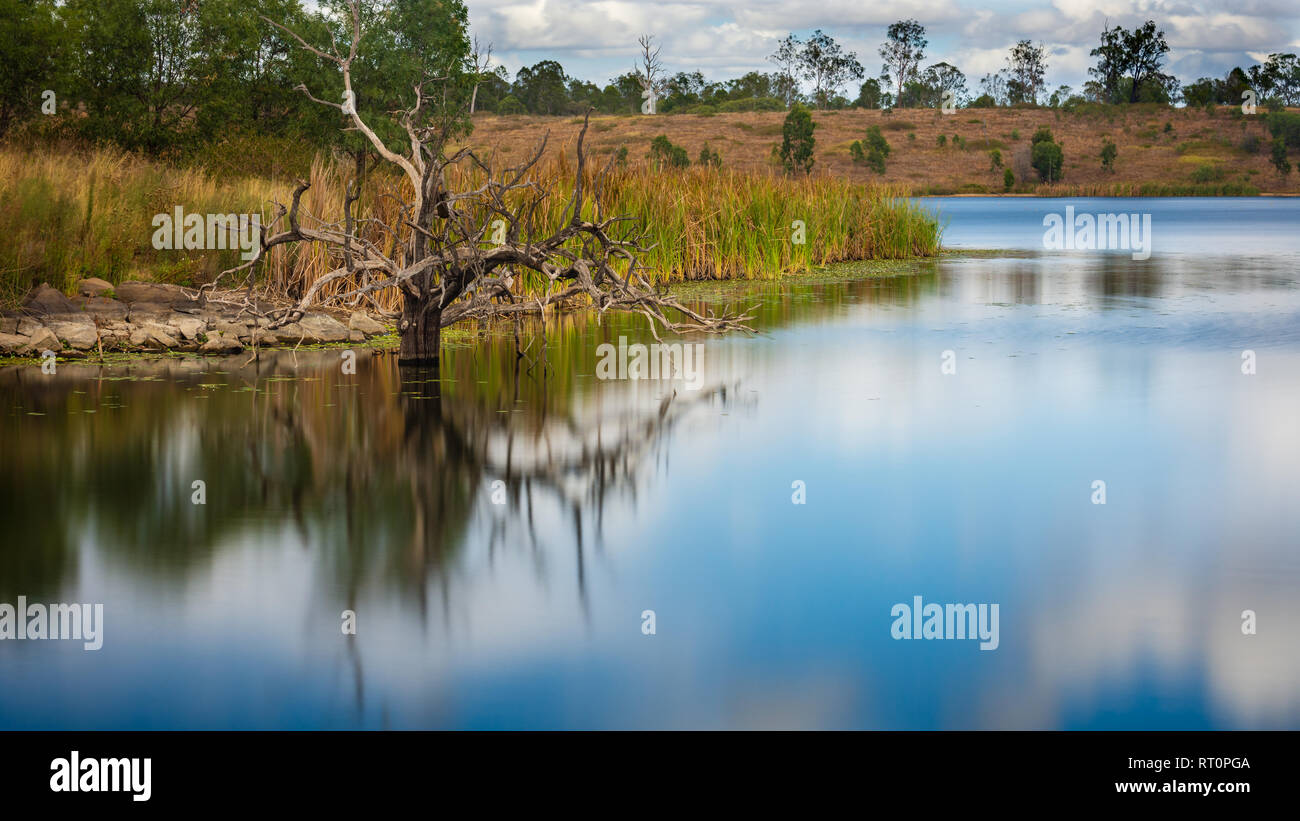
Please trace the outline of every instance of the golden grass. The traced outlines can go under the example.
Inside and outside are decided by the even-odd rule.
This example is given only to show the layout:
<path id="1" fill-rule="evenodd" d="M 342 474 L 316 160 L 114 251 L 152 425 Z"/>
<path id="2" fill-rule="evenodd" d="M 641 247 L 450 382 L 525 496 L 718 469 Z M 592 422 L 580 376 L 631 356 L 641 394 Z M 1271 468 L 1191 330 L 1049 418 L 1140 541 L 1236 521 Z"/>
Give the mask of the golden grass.
<path id="1" fill-rule="evenodd" d="M 904 200 L 894 188 L 853 184 L 826 176 L 786 177 L 765 168 L 756 173 L 698 168 L 659 173 L 642 162 L 614 168 L 605 182 L 605 214 L 631 215 L 651 246 L 640 262 L 658 282 L 700 278 L 769 277 L 845 260 L 937 254 L 939 235 L 934 220 Z M 39 280 L 70 291 L 79 277 L 98 276 L 115 283 L 132 277 L 196 285 L 239 263 L 238 251 L 156 250 L 152 246 L 154 216 L 181 206 L 186 213 L 259 213 L 265 225 L 275 213 L 277 202 L 288 204 L 293 184 L 253 176 L 221 179 L 203 170 L 173 167 L 114 150 L 79 152 L 47 148 L 28 150 L 0 147 L 0 230 L 7 239 L 0 247 L 0 299 L 12 303 Z M 322 246 L 293 245 L 274 248 L 259 270 L 260 280 L 274 292 L 295 296 L 340 262 Z M 561 225 L 573 188 L 573 141 L 550 151 L 533 171 L 532 178 L 551 187 L 532 228 L 539 237 Z M 302 199 L 302 222 L 340 219 L 351 166 L 318 155 L 309 168 L 311 186 Z M 368 178 L 356 214 L 394 221 L 396 204 L 385 192 L 409 198 L 405 179 L 382 171 Z M 479 173 L 458 167 L 448 178 L 453 190 L 480 183 Z M 400 255 L 398 241 L 376 227 L 368 239 Z M 381 308 L 396 308 L 397 295 L 386 291 L 380 298 Z M 536 286 L 536 280 L 521 276 L 519 288 Z M 587 185 L 594 183 L 595 161 L 587 169 Z"/>
<path id="2" fill-rule="evenodd" d="M 1300 193 L 1300 173 L 1280 178 L 1270 164 L 1264 116 L 1236 117 L 1229 106 L 1212 113 L 1150 105 L 1086 107 L 1073 113 L 1048 109 L 958 109 L 948 116 L 932 109 L 899 109 L 888 115 L 874 109 L 814 113 L 816 147 L 814 172 L 862 184 L 881 183 L 912 193 L 1002 193 L 1002 169 L 991 170 L 988 150 L 996 147 L 1022 187 L 1037 181 L 1029 162 L 1030 140 L 1037 127 L 1048 126 L 1065 150 L 1065 183 L 1095 188 L 1122 186 L 1132 190 L 1189 183 L 1196 164 L 1181 162 L 1184 153 L 1213 158 L 1231 167 L 1225 182 L 1252 186 L 1266 193 Z M 651 140 L 662 133 L 694 159 L 706 141 L 721 153 L 724 169 L 752 172 L 770 171 L 772 146 L 779 142 L 784 112 L 745 112 L 702 117 L 690 115 L 623 115 L 592 118 L 602 128 L 593 143 L 596 154 L 626 147 L 632 162 L 644 162 Z M 543 132 L 565 136 L 574 128 L 565 117 L 475 115 L 474 144 L 495 147 L 504 157 L 522 157 Z M 873 125 L 880 126 L 892 149 L 883 177 L 852 161 L 847 148 Z M 1104 138 L 1115 141 L 1119 151 L 1113 173 L 1102 169 L 1099 156 Z M 1242 147 L 1248 136 L 1255 135 L 1263 147 L 1251 152 Z M 966 150 L 951 145 L 954 134 L 965 140 Z M 946 148 L 935 145 L 939 135 L 946 136 Z"/>

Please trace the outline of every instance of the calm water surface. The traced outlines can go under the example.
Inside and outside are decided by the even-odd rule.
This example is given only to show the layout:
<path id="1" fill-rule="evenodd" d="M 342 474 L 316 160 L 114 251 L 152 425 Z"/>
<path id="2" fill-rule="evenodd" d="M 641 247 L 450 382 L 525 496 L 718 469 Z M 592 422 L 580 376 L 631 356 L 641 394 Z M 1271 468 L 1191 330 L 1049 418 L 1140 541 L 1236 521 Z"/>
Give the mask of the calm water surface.
<path id="1" fill-rule="evenodd" d="M 751 286 L 736 299 L 759 304 L 759 336 L 704 339 L 703 385 L 597 380 L 597 343 L 645 336 L 634 324 L 569 321 L 518 360 L 509 339 L 448 347 L 441 370 L 398 370 L 392 358 L 359 353 L 355 376 L 341 373 L 339 351 L 96 366 L 64 364 L 53 378 L 30 368 L 0 370 L 0 542 L 0 601 L 103 602 L 104 648 L 86 653 L 78 642 L 0 641 L 0 728 L 645 728 L 670 727 L 1041 728 L 1300 728 L 1300 291 L 1297 284 L 1300 200 L 1069 200 L 1079 210 L 1153 213 L 1154 254 L 1042 252 L 1042 217 L 1064 201 L 937 199 L 949 246 L 1004 249 L 921 265 L 917 276 L 869 280 L 823 279 Z M 890 608 L 919 594 L 928 602 L 999 603 L 1000 647 L 982 652 L 973 641 L 894 641 Z M 357 636 L 341 635 L 341 611 L 356 611 Z M 1256 611 L 1258 635 L 1242 636 L 1241 612 Z M 206 482 L 206 506 L 191 505 L 192 481 Z M 1092 505 L 1094 480 L 1106 481 L 1107 504 Z M 655 610 L 656 635 L 642 634 L 642 611 Z M 1255 351 L 1257 373 L 1242 375 L 1242 351 Z M 793 482 L 805 482 L 807 504 L 791 504 Z M 957 373 L 940 371 L 948 350 Z"/>

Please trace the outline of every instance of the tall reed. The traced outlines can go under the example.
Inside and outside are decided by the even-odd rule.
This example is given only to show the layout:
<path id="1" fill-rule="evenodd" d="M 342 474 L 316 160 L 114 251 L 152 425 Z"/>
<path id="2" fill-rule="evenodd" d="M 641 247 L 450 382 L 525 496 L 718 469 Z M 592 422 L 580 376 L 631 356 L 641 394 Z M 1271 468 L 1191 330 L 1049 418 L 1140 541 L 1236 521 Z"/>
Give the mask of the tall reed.
<path id="1" fill-rule="evenodd" d="M 700 167 L 660 171 L 645 163 L 612 168 L 604 181 L 604 215 L 623 214 L 633 218 L 622 230 L 639 232 L 649 249 L 639 260 L 656 282 L 717 278 L 771 278 L 841 261 L 933 255 L 940 246 L 936 220 L 906 200 L 901 189 L 857 185 L 825 175 L 798 177 Z M 239 262 L 238 251 L 159 250 L 152 247 L 153 218 L 181 206 L 186 213 L 260 213 L 264 223 L 274 215 L 276 202 L 288 204 L 293 184 L 250 176 L 220 179 L 201 169 L 174 167 L 115 150 L 66 151 L 53 147 L 26 150 L 3 146 L 0 153 L 0 300 L 10 304 L 40 280 L 69 291 L 79 277 L 98 276 L 114 283 L 134 277 L 194 285 Z M 296 295 L 341 262 L 321 246 L 279 246 L 268 256 L 257 276 L 275 292 Z M 303 222 L 340 220 L 351 164 L 318 155 L 310 166 L 311 187 L 302 199 Z M 562 223 L 572 195 L 574 162 L 571 148 L 549 153 L 531 174 L 550 191 L 535 216 L 534 232 L 545 235 Z M 408 194 L 406 180 L 380 169 L 368 178 L 356 213 L 392 221 L 396 206 L 389 193 Z M 481 182 L 481 172 L 458 166 L 447 180 L 453 189 Z M 376 228 L 369 239 L 399 253 L 400 242 Z M 602 159 L 594 156 L 586 168 L 588 192 Z M 380 296 L 381 307 L 395 308 L 396 294 Z M 538 285 L 537 278 L 518 277 L 521 290 Z M 594 217 L 594 205 L 589 201 L 584 215 Z"/>

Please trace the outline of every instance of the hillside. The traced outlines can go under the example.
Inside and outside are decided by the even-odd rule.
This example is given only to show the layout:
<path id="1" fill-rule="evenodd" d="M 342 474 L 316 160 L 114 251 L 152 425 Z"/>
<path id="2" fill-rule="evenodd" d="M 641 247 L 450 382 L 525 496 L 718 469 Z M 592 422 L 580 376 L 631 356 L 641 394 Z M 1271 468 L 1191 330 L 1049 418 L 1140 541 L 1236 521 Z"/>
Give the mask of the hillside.
<path id="1" fill-rule="evenodd" d="M 991 170 L 990 149 L 997 149 L 1016 176 L 1018 193 L 1102 194 L 1137 193 L 1140 186 L 1160 186 L 1140 193 L 1187 194 L 1237 193 L 1246 185 L 1263 193 L 1300 193 L 1300 172 L 1281 178 L 1269 160 L 1270 139 L 1261 116 L 1245 117 L 1235 108 L 1221 108 L 1214 112 L 1141 105 L 1128 107 L 1097 106 L 1076 113 L 1049 109 L 959 109 L 948 115 L 932 109 L 823 111 L 815 112 L 816 173 L 827 173 L 862 182 L 888 182 L 908 187 L 914 193 L 1002 193 L 1003 170 Z M 773 168 L 772 148 L 780 142 L 784 112 L 707 114 L 593 116 L 590 138 L 595 154 L 607 154 L 627 146 L 629 162 L 645 162 L 651 140 L 662 134 L 685 149 L 693 163 L 706 142 L 721 155 L 725 167 L 752 170 Z M 549 129 L 552 141 L 571 146 L 582 118 L 479 114 L 471 140 L 477 148 L 495 148 L 508 158 L 520 158 Z M 1030 138 L 1040 126 L 1048 126 L 1065 151 L 1064 181 L 1055 187 L 1039 186 L 1029 162 Z M 883 178 L 851 160 L 850 145 L 874 125 L 880 126 L 892 149 Z M 1115 142 L 1119 151 L 1113 172 L 1102 169 L 1099 156 L 1104 138 Z M 946 138 L 946 146 L 936 144 L 940 134 Z M 965 143 L 954 147 L 954 134 Z"/>

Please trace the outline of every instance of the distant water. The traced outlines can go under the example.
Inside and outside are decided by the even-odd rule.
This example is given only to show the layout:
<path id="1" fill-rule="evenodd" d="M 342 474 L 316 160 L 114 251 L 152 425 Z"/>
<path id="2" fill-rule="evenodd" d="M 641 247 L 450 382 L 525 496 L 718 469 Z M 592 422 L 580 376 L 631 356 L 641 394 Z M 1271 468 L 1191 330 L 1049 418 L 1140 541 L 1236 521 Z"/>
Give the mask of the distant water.
<path id="1" fill-rule="evenodd" d="M 1187 254 L 1201 255 L 1268 256 L 1300 253 L 1300 205 L 1295 198 L 1256 197 L 1128 198 L 956 197 L 945 198 L 931 197 L 916 200 L 939 215 L 941 224 L 947 226 L 943 236 L 945 247 L 958 248 L 1043 250 L 1044 218 L 1049 214 L 1064 215 L 1066 207 L 1072 207 L 1075 214 L 1150 214 L 1152 222 L 1153 253 L 1164 256 Z"/>
<path id="2" fill-rule="evenodd" d="M 538 343 L 518 359 L 511 340 L 448 347 L 440 371 L 399 371 L 392 358 L 359 353 L 355 375 L 342 373 L 338 350 L 98 367 L 66 364 L 51 378 L 32 368 L 0 370 L 0 522 L 0 602 L 103 602 L 106 625 L 101 651 L 62 641 L 0 641 L 0 728 L 517 728 L 796 727 L 915 728 L 1300 728 L 1300 425 L 1300 304 L 1296 260 L 1300 199 L 1240 200 L 1070 200 L 1077 210 L 1151 212 L 1156 252 L 1143 262 L 1121 253 L 1042 252 L 1042 215 L 1068 202 L 1027 199 L 927 199 L 946 219 L 949 246 L 1006 250 L 927 263 L 916 277 L 737 285 L 736 303 L 758 304 L 760 335 L 704 338 L 703 390 L 668 383 L 597 380 L 598 343 L 649 340 L 634 320 L 552 322 L 545 363 Z M 894 640 L 891 607 L 924 602 L 999 604 L 999 648 L 962 640 Z M 341 634 L 343 611 L 356 613 L 356 637 Z M 1241 634 L 1244 610 L 1256 613 L 1257 635 Z M 205 481 L 206 505 L 191 504 L 193 481 Z M 1256 374 L 1243 375 L 1243 351 L 1254 351 Z M 655 611 L 655 635 L 642 634 L 645 610 Z M 1096 481 L 1105 481 L 1106 504 L 1093 504 Z M 791 503 L 801 481 L 807 504 Z"/>

